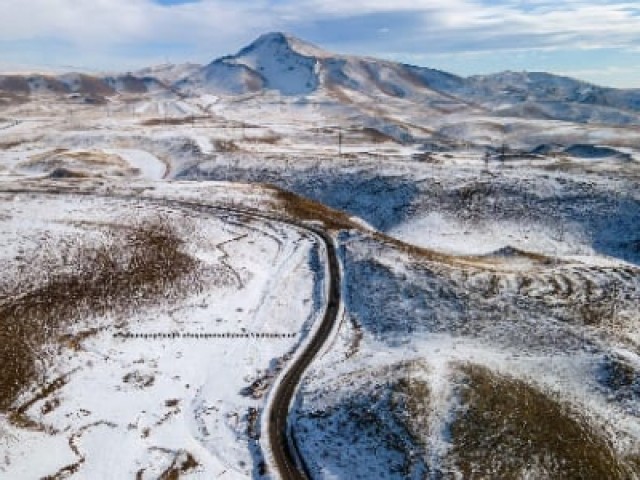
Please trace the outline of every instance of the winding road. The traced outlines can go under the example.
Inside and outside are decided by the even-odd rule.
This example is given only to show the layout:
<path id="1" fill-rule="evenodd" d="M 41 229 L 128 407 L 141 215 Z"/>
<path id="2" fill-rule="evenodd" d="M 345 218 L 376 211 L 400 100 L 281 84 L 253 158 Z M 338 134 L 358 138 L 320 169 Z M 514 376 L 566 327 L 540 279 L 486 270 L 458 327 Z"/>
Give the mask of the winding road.
<path id="1" fill-rule="evenodd" d="M 0 189 L 2 193 L 85 196 L 111 199 L 140 200 L 194 209 L 202 211 L 216 211 L 287 224 L 308 232 L 324 244 L 329 272 L 327 305 L 320 325 L 316 328 L 312 338 L 307 341 L 303 351 L 297 355 L 281 374 L 281 378 L 264 413 L 268 415 L 268 427 L 266 432 L 271 447 L 272 459 L 282 480 L 308 480 L 311 476 L 305 463 L 289 435 L 288 416 L 296 392 L 306 370 L 325 344 L 338 320 L 341 298 L 341 270 L 334 242 L 329 233 L 324 229 L 287 217 L 260 212 L 250 209 L 222 206 L 175 199 L 170 199 L 132 195 L 114 194 L 110 195 L 88 191 L 61 190 L 17 188 Z"/>
<path id="2" fill-rule="evenodd" d="M 299 384 L 306 370 L 325 343 L 337 322 L 341 296 L 341 278 L 340 267 L 334 243 L 332 239 L 326 231 L 292 222 L 290 223 L 314 233 L 325 244 L 329 269 L 329 285 L 327 306 L 320 325 L 304 350 L 286 371 L 277 389 L 273 394 L 272 403 L 273 407 L 268 411 L 268 434 L 275 463 L 283 480 L 291 480 L 310 479 L 310 474 L 294 444 L 289 438 L 287 421 L 290 407 Z"/>

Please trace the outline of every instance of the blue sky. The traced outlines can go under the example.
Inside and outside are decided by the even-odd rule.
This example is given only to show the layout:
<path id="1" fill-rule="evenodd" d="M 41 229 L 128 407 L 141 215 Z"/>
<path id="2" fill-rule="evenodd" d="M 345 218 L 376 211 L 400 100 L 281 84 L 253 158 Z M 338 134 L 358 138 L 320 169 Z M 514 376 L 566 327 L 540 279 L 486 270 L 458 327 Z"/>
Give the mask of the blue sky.
<path id="1" fill-rule="evenodd" d="M 0 69 L 5 71 L 50 70 L 129 70 L 166 61 L 206 63 L 219 56 L 235 52 L 262 33 L 269 31 L 285 31 L 332 51 L 375 56 L 437 68 L 463 75 L 511 70 L 549 71 L 573 76 L 606 85 L 640 88 L 640 1 L 622 0 L 348 0 L 0 0 Z"/>

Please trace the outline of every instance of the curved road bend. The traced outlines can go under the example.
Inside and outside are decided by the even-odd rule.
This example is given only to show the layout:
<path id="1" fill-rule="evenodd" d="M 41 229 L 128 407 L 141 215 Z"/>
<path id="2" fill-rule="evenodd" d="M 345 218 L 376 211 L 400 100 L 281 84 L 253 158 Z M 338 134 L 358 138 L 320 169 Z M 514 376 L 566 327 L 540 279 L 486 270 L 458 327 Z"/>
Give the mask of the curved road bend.
<path id="1" fill-rule="evenodd" d="M 84 191 L 54 190 L 50 191 L 35 189 L 11 189 L 3 190 L 3 193 L 21 193 L 51 195 L 72 195 L 129 200 L 146 200 L 154 203 L 169 204 L 190 208 L 221 211 L 288 224 L 309 232 L 324 243 L 327 254 L 329 274 L 328 302 L 322 321 L 303 353 L 290 365 L 273 396 L 272 402 L 273 406 L 269 413 L 267 434 L 272 447 L 273 456 L 282 480 L 309 480 L 310 475 L 299 453 L 289 440 L 287 421 L 291 404 L 297 388 L 305 372 L 328 338 L 337 321 L 341 297 L 341 276 L 339 262 L 334 243 L 330 235 L 324 230 L 287 218 L 246 209 L 226 207 L 181 200 L 172 200 L 132 195 L 109 195 Z"/>
<path id="2" fill-rule="evenodd" d="M 293 222 L 288 222 L 312 232 L 325 243 L 328 260 L 329 270 L 329 287 L 328 302 L 322 322 L 304 351 L 289 368 L 281 381 L 277 390 L 273 395 L 273 408 L 269 411 L 268 426 L 268 435 L 272 448 L 274 459 L 283 480 L 306 480 L 311 477 L 298 453 L 289 441 L 287 423 L 290 407 L 297 388 L 305 372 L 328 338 L 337 320 L 339 310 L 341 294 L 341 279 L 339 263 L 333 241 L 326 231 L 313 228 Z M 297 457 L 301 460 L 296 462 Z"/>

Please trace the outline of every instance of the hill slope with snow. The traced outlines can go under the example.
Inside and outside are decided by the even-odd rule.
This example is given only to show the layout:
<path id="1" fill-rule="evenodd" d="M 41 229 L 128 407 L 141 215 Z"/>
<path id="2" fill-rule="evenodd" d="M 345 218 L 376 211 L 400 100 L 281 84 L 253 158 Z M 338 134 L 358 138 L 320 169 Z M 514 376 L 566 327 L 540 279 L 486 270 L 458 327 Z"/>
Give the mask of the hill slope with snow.
<path id="1" fill-rule="evenodd" d="M 623 90 L 596 86 L 577 80 L 547 73 L 511 72 L 465 78 L 437 70 L 378 59 L 335 54 L 331 53 L 284 33 L 269 33 L 263 35 L 236 54 L 218 59 L 177 83 L 175 87 L 188 93 L 243 94 L 264 91 L 274 91 L 284 96 L 296 96 L 314 94 L 326 94 L 342 103 L 351 103 L 357 97 L 373 98 L 382 103 L 391 103 L 399 99 L 414 103 L 413 108 L 419 108 L 426 104 L 446 113 L 464 108 L 480 109 L 494 115 L 533 118 L 554 119 L 587 123 L 640 124 L 640 90 Z"/>

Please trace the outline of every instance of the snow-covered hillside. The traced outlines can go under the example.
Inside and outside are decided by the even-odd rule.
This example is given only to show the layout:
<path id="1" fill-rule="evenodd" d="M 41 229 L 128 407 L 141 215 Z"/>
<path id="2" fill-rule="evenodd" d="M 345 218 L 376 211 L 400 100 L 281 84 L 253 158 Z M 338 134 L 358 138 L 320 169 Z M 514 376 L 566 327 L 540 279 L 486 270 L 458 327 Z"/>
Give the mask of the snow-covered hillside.
<path id="1" fill-rule="evenodd" d="M 274 90 L 284 95 L 299 95 L 311 93 L 317 88 L 318 82 L 316 71 L 316 58 L 308 55 L 317 53 L 317 50 L 292 37 L 279 33 L 272 33 L 264 35 L 234 55 L 217 59 L 194 74 L 187 77 L 177 84 L 178 89 L 190 92 L 203 92 L 233 94 L 241 94 L 258 91 L 264 89 Z"/>
<path id="2" fill-rule="evenodd" d="M 264 35 L 234 55 L 219 59 L 179 82 L 177 88 L 192 93 L 243 94 L 265 90 L 274 90 L 285 96 L 295 96 L 323 93 L 343 103 L 355 102 L 360 95 L 383 103 L 401 99 L 408 100 L 406 107 L 418 109 L 427 105 L 442 113 L 463 109 L 472 110 L 483 109 L 497 116 L 556 119 L 585 123 L 640 124 L 640 91 L 603 88 L 572 79 L 546 73 L 508 72 L 492 75 L 463 78 L 436 70 L 376 59 L 333 54 L 286 34 L 270 33 Z"/>

